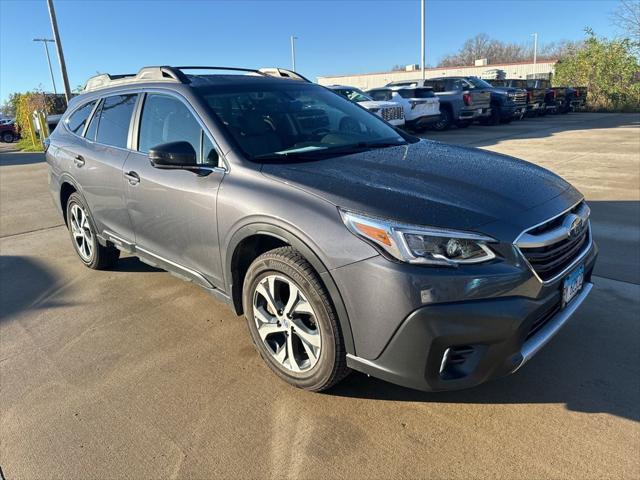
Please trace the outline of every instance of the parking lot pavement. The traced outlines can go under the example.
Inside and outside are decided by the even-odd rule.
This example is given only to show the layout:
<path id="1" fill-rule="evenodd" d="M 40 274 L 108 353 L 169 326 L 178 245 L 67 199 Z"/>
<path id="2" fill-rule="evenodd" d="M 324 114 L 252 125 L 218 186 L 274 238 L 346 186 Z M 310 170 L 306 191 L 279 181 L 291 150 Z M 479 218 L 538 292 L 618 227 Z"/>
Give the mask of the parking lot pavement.
<path id="1" fill-rule="evenodd" d="M 128 257 L 114 271 L 98 272 L 84 268 L 75 257 L 67 234 L 47 197 L 46 164 L 0 153 L 0 434 L 0 463 L 5 478 L 275 478 L 478 478 L 638 478 L 640 474 L 640 321 L 640 258 L 640 117 L 632 115 L 572 114 L 493 127 L 476 127 L 426 136 L 498 151 L 534 161 L 563 175 L 585 193 L 593 209 L 594 234 L 602 249 L 595 289 L 576 316 L 538 356 L 514 375 L 471 390 L 448 393 L 418 393 L 355 373 L 327 394 L 304 393 L 276 380 L 254 351 L 243 321 L 201 290 Z"/>

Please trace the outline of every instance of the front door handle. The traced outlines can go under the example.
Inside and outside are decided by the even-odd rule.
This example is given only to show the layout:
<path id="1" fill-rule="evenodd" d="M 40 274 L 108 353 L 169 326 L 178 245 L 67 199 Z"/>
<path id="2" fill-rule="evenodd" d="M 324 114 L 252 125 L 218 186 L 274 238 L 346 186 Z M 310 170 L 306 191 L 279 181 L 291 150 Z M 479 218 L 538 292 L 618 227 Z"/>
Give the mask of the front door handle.
<path id="1" fill-rule="evenodd" d="M 83 167 L 85 165 L 85 161 L 83 157 L 81 155 L 77 155 L 73 160 L 76 167 L 79 168 Z"/>
<path id="2" fill-rule="evenodd" d="M 126 177 L 130 185 L 136 185 L 140 182 L 140 178 L 138 174 L 134 171 L 132 171 L 124 173 L 125 179 Z"/>

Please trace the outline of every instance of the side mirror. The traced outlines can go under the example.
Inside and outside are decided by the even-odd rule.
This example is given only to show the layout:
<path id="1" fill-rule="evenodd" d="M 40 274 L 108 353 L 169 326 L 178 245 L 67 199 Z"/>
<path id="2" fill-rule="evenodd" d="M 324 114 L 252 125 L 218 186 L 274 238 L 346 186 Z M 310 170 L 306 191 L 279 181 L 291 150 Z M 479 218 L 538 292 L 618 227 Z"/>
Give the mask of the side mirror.
<path id="1" fill-rule="evenodd" d="M 148 153 L 148 157 L 152 165 L 157 168 L 173 169 L 192 168 L 197 167 L 196 158 L 196 153 L 193 147 L 189 142 L 183 141 L 177 141 L 158 145 L 151 148 Z"/>

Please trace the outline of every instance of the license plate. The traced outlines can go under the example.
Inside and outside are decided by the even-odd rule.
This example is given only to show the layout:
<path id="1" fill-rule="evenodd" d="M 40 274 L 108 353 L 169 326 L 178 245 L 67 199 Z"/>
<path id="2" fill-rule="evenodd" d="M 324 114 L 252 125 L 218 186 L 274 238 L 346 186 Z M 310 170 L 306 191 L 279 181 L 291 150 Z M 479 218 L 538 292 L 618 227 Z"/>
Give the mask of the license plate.
<path id="1" fill-rule="evenodd" d="M 566 277 L 563 282 L 562 303 L 562 307 L 566 306 L 575 296 L 581 289 L 583 285 L 584 279 L 584 266 L 582 265 Z"/>

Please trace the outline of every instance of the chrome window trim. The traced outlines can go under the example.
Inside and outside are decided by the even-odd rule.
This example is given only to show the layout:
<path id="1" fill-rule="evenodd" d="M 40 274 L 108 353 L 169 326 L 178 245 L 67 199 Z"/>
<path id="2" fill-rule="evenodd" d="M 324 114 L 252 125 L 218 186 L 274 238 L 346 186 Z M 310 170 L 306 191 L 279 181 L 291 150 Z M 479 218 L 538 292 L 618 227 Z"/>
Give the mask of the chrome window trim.
<path id="1" fill-rule="evenodd" d="M 576 207 L 582 202 L 584 202 L 584 197 L 570 207 L 560 213 L 526 229 L 521 232 L 512 243 L 513 246 L 519 255 L 521 259 L 533 274 L 538 281 L 543 285 L 547 285 L 553 283 L 573 269 L 577 264 L 581 262 L 592 249 L 593 241 L 590 219 L 587 220 L 587 225 L 588 241 L 585 247 L 567 267 L 550 279 L 544 280 L 539 276 L 517 244 L 521 237 L 529 231 L 556 219 L 564 215 Z"/>
<path id="2" fill-rule="evenodd" d="M 95 114 L 96 110 L 101 103 L 103 97 L 97 97 L 82 103 L 67 114 L 65 113 L 64 119 L 60 122 L 68 133 L 74 136 L 79 138 L 86 139 L 84 136 L 92 119 Z M 90 112 L 86 122 L 82 130 L 82 134 L 80 135 L 70 130 L 67 123 L 70 117 L 80 109 L 95 101 L 96 103 Z"/>

